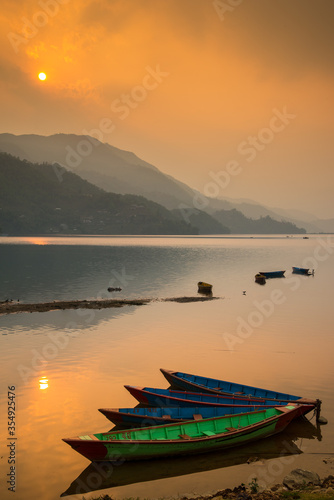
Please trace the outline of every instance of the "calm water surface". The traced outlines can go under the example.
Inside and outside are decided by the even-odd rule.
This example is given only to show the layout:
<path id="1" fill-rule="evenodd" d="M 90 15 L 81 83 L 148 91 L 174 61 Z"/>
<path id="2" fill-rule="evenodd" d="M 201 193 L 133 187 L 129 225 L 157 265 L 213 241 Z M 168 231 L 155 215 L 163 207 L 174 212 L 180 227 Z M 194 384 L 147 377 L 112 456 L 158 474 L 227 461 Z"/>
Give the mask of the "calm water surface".
<path id="1" fill-rule="evenodd" d="M 217 300 L 204 303 L 172 303 L 155 301 L 145 306 L 130 306 L 119 309 L 99 310 L 58 311 L 46 313 L 25 313 L 0 317 L 1 366 L 0 419 L 0 498 L 55 500 L 65 491 L 69 499 L 90 498 L 106 492 L 114 498 L 180 496 L 193 492 L 202 494 L 248 482 L 255 476 L 262 485 L 274 484 L 291 470 L 298 467 L 316 470 L 322 475 L 334 473 L 333 315 L 334 236 L 299 237 L 168 237 L 0 238 L 1 273 L 0 300 L 10 299 L 31 302 L 70 299 L 197 296 L 197 281 L 211 281 Z M 97 468 L 63 442 L 61 438 L 109 430 L 111 425 L 97 409 L 103 407 L 128 407 L 137 404 L 124 388 L 124 384 L 161 387 L 168 386 L 160 372 L 161 367 L 271 388 L 323 400 L 322 414 L 330 422 L 325 426 L 317 425 L 312 414 L 308 415 L 309 422 L 295 422 L 282 434 L 248 446 L 226 452 L 179 459 L 127 464 Z M 16 409 L 15 418 L 15 495 L 7 490 L 11 438 L 8 433 L 8 386 L 15 386 Z M 285 278 L 270 280 L 263 286 L 254 283 L 254 275 L 260 271 L 286 269 Z M 292 265 L 315 268 L 315 275 L 307 278 L 291 274 Z M 106 289 L 110 287 L 121 287 L 123 291 L 110 294 Z"/>

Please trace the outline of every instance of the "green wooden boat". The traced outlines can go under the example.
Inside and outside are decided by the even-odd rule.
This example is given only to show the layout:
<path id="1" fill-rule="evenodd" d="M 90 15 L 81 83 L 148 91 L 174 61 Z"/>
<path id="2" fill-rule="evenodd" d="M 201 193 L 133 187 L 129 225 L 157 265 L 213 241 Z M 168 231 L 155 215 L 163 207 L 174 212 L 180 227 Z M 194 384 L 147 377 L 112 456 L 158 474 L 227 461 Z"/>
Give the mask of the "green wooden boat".
<path id="1" fill-rule="evenodd" d="M 283 430 L 300 412 L 302 405 L 289 404 L 291 405 L 234 415 L 167 425 L 158 426 L 80 436 L 73 438 L 62 439 L 74 449 L 90 460 L 95 461 L 136 460 L 201 453 L 237 446 L 275 434 Z"/>

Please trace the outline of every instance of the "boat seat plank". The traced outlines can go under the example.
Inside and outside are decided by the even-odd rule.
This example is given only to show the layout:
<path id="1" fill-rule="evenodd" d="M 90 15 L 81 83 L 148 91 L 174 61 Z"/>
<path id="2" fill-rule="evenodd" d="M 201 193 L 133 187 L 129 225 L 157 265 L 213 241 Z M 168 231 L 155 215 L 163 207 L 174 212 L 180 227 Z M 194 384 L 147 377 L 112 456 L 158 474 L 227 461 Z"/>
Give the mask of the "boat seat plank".
<path id="1" fill-rule="evenodd" d="M 166 420 L 171 420 L 171 415 L 163 415 L 162 418 Z"/>
<path id="2" fill-rule="evenodd" d="M 226 430 L 229 431 L 236 431 L 237 429 L 233 427 L 226 427 Z"/>
<path id="3" fill-rule="evenodd" d="M 207 436 L 210 437 L 208 436 L 212 436 L 216 435 L 216 433 L 211 431 L 203 431 L 202 433 Z"/>
<path id="4" fill-rule="evenodd" d="M 192 439 L 189 435 L 185 434 L 179 434 L 179 437 L 182 439 L 188 440 Z"/>
<path id="5" fill-rule="evenodd" d="M 290 406 L 282 407 L 281 406 L 277 408 L 277 409 L 283 413 L 288 413 L 291 409 L 291 408 L 293 405 Z"/>
<path id="6" fill-rule="evenodd" d="M 195 420 L 202 420 L 203 418 L 201 414 L 193 414 L 194 421 Z"/>
<path id="7" fill-rule="evenodd" d="M 92 434 L 93 435 L 89 435 L 79 436 L 81 440 L 92 440 L 97 441 L 99 440 L 96 436 Z"/>

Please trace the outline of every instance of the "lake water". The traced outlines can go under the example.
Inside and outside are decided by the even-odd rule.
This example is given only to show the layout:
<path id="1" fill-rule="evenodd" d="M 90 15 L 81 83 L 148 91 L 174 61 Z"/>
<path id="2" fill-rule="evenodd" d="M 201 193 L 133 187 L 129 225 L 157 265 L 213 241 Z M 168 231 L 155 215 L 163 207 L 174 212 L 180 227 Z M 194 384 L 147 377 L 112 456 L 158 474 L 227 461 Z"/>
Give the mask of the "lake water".
<path id="1" fill-rule="evenodd" d="M 70 237 L 0 238 L 1 273 L 0 301 L 40 302 L 64 299 L 119 298 L 156 298 L 197 296 L 197 281 L 211 282 L 217 300 L 195 303 L 152 302 L 144 306 L 128 306 L 116 309 L 55 311 L 46 313 L 21 313 L 0 317 L 1 368 L 0 417 L 0 498 L 55 500 L 66 492 L 68 499 L 94 498 L 105 492 L 113 498 L 146 498 L 177 497 L 192 493 L 204 494 L 249 482 L 256 476 L 262 486 L 274 485 L 291 470 L 298 467 L 315 470 L 323 476 L 334 472 L 334 404 L 333 400 L 334 354 L 333 316 L 334 236 L 254 237 Z M 124 384 L 167 388 L 168 384 L 158 369 L 166 368 L 265 387 L 322 400 L 322 415 L 328 419 L 328 425 L 318 426 L 312 413 L 307 416 L 309 421 L 292 423 L 283 434 L 229 451 L 178 459 L 115 465 L 109 468 L 93 465 L 63 442 L 62 438 L 109 430 L 113 425 L 96 409 L 104 407 L 117 408 L 135 406 L 136 402 L 124 388 Z M 14 436 L 9 436 L 8 423 L 8 387 L 13 387 L 16 403 Z M 254 282 L 256 272 L 285 269 L 285 278 L 268 280 L 264 287 Z M 314 276 L 305 277 L 292 274 L 292 266 L 315 268 Z M 15 494 L 7 490 L 12 457 L 15 461 Z M 107 287 L 122 287 L 122 292 L 108 293 Z"/>

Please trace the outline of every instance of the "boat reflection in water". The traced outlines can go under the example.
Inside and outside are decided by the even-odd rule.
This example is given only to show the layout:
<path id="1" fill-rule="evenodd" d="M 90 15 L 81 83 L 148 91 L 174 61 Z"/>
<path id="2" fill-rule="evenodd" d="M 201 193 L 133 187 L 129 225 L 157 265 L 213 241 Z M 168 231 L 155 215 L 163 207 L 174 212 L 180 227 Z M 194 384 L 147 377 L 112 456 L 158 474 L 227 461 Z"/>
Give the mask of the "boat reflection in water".
<path id="1" fill-rule="evenodd" d="M 321 441 L 322 437 L 319 425 L 315 426 L 304 417 L 302 417 L 290 423 L 288 429 L 278 435 L 257 441 L 250 445 L 241 446 L 222 452 L 221 451 L 200 455 L 191 455 L 186 458 L 182 457 L 176 457 L 161 459 L 125 462 L 121 458 L 113 463 L 107 462 L 93 462 L 74 480 L 66 491 L 60 496 L 83 494 L 94 491 L 160 479 L 168 478 L 212 470 L 249 463 L 255 456 L 257 460 L 271 459 L 303 453 L 295 442 L 299 439 L 316 439 Z M 111 430 L 117 430 L 116 426 Z"/>

